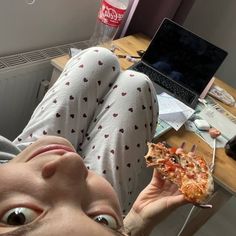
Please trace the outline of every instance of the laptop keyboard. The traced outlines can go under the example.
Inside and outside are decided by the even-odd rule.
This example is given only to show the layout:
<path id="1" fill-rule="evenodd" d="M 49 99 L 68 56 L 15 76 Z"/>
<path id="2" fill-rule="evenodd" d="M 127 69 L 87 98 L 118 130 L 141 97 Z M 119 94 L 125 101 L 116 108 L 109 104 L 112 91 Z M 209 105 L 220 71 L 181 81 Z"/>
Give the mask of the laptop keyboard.
<path id="1" fill-rule="evenodd" d="M 182 100 L 182 101 L 188 103 L 186 104 L 191 104 L 195 97 L 195 94 L 183 88 L 183 87 L 176 83 L 174 85 L 173 81 L 168 80 L 165 76 L 161 74 L 147 66 L 143 63 L 140 63 L 131 69 L 141 72 L 147 75 L 152 80 L 159 85 L 172 93 Z"/>

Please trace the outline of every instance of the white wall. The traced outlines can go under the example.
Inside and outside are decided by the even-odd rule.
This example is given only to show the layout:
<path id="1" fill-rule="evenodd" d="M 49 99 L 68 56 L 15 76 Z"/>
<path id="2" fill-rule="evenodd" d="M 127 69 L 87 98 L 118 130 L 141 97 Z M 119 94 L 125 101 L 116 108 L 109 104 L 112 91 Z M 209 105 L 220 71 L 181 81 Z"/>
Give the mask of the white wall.
<path id="1" fill-rule="evenodd" d="M 100 2 L 99 0 L 35 0 L 35 4 L 31 5 L 25 4 L 30 0 L 0 0 L 0 56 L 41 48 L 88 39 L 92 32 L 93 31 Z"/>
<path id="2" fill-rule="evenodd" d="M 196 0 L 194 5 L 189 14 L 184 24 L 185 27 L 189 29 L 198 34 L 209 41 L 224 49 L 229 53 L 227 57 L 222 65 L 217 72 L 216 76 L 223 80 L 235 88 L 236 88 L 236 23 L 235 18 L 236 0 Z"/>

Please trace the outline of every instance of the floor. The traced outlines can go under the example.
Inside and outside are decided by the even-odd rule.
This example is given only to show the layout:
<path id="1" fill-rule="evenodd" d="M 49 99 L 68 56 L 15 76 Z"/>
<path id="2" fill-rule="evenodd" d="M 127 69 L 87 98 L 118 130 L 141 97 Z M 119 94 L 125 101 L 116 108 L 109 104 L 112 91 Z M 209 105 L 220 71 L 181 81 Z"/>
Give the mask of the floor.
<path id="1" fill-rule="evenodd" d="M 228 236 L 236 236 L 236 198 L 232 197 L 205 225 L 203 225 L 199 231 L 193 235 L 188 236 L 223 236 L 221 235 Z M 177 236 L 179 231 L 181 228 L 187 216 L 191 206 L 185 206 L 180 208 L 176 211 L 168 218 L 158 226 L 156 228 L 152 233 L 151 236 Z"/>

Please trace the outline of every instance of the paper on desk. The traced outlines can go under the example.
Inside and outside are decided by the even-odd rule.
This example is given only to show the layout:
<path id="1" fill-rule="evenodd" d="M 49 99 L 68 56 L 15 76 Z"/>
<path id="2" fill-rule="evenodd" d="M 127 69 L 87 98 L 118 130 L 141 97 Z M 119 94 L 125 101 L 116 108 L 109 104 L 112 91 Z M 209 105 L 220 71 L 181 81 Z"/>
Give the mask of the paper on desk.
<path id="1" fill-rule="evenodd" d="M 194 110 L 178 100 L 171 96 L 166 93 L 161 93 L 163 94 L 157 95 L 157 96 L 159 107 L 159 118 L 166 122 L 176 130 L 177 130 L 191 117 L 194 112 Z"/>
<path id="2" fill-rule="evenodd" d="M 74 48 L 70 48 L 69 51 L 70 57 L 72 57 L 76 55 L 82 51 L 81 49 Z"/>

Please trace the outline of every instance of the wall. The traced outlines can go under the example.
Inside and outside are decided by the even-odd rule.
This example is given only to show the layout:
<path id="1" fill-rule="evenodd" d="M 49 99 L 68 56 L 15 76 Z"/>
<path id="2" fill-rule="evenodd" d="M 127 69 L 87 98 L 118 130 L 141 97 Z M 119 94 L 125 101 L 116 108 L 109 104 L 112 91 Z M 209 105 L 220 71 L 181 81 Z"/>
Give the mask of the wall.
<path id="1" fill-rule="evenodd" d="M 12 54 L 18 52 L 28 51 L 33 49 L 37 49 L 77 41 L 88 39 L 94 28 L 95 23 L 100 1 L 96 0 L 35 0 L 35 4 L 31 5 L 25 4 L 30 0 L 1 0 L 0 3 L 0 56 Z"/>
<path id="2" fill-rule="evenodd" d="M 225 1 L 219 0 L 196 0 L 194 4 L 185 21 L 184 26 L 189 29 L 206 39 L 220 47 L 224 49 L 229 53 L 227 57 L 222 65 L 217 72 L 216 76 L 223 80 L 235 88 L 236 88 L 236 68 L 235 64 L 236 58 L 236 23 L 235 18 L 236 0 L 229 0 Z"/>
<path id="3" fill-rule="evenodd" d="M 185 19 L 195 0 L 139 0 L 139 3 L 127 30 L 126 35 L 137 33 L 142 33 L 152 38 L 158 28 L 164 17 L 167 17 L 181 24 L 183 23 Z"/>

